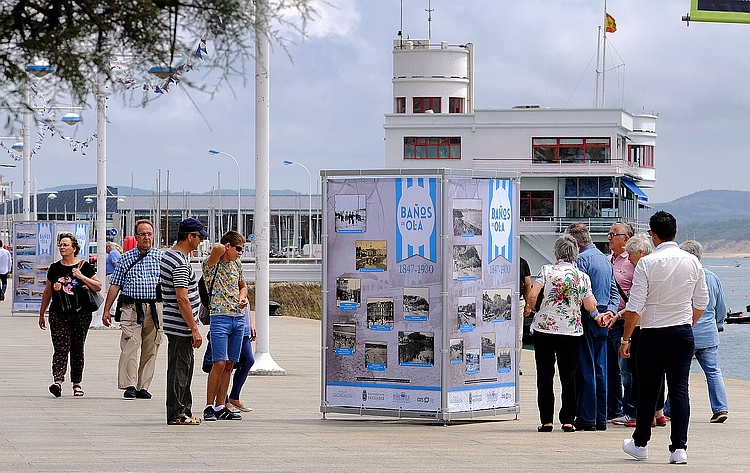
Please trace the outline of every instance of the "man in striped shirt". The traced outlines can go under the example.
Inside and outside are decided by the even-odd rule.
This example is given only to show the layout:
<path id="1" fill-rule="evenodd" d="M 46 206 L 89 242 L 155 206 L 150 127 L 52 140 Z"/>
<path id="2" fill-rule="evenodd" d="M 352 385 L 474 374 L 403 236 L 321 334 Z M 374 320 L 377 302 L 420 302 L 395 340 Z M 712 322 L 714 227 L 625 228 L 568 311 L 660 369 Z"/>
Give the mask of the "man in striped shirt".
<path id="1" fill-rule="evenodd" d="M 178 229 L 177 242 L 173 247 L 165 252 L 162 258 L 160 275 L 164 304 L 163 312 L 164 330 L 168 340 L 167 382 L 166 405 L 168 425 L 198 425 L 201 419 L 192 415 L 192 398 L 191 387 L 194 363 L 194 350 L 201 346 L 202 338 L 197 326 L 196 317 L 200 300 L 197 281 L 189 260 L 189 254 L 197 249 L 201 241 L 209 237 L 200 221 L 189 217 L 181 222 Z"/>

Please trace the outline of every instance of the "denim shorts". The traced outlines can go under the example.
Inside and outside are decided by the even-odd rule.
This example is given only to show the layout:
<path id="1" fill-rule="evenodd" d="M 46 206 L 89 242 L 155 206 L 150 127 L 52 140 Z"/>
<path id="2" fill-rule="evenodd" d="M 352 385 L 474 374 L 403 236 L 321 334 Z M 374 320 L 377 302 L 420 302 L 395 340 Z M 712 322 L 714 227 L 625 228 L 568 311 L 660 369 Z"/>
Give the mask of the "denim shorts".
<path id="1" fill-rule="evenodd" d="M 244 316 L 211 315 L 210 324 L 211 350 L 212 362 L 232 360 L 236 364 L 239 360 L 244 330 Z"/>

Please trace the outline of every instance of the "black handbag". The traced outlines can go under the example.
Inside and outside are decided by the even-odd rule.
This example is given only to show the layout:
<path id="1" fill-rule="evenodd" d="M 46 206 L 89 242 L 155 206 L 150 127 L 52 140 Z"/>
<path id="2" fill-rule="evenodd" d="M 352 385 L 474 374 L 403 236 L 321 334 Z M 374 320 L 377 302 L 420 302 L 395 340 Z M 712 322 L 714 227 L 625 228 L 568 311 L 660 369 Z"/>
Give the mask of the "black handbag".
<path id="1" fill-rule="evenodd" d="M 81 306 L 81 312 L 87 313 L 96 312 L 102 304 L 103 300 L 101 296 L 97 292 L 90 290 L 87 285 L 83 285 L 82 289 L 83 293 L 83 297 L 80 302 Z M 78 266 L 79 271 L 83 265 L 84 261 L 81 261 Z"/>

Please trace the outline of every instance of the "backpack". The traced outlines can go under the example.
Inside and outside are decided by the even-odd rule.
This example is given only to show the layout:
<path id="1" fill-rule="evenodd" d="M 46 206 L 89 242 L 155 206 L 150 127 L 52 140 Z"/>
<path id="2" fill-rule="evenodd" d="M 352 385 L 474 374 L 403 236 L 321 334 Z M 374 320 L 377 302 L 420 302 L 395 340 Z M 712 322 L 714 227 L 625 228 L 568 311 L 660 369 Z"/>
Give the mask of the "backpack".
<path id="1" fill-rule="evenodd" d="M 218 270 L 219 265 L 217 261 L 215 270 L 210 288 L 206 287 L 204 276 L 201 276 L 198 282 L 198 289 L 201 302 L 198 313 L 198 318 L 203 325 L 210 325 L 210 297 Z"/>

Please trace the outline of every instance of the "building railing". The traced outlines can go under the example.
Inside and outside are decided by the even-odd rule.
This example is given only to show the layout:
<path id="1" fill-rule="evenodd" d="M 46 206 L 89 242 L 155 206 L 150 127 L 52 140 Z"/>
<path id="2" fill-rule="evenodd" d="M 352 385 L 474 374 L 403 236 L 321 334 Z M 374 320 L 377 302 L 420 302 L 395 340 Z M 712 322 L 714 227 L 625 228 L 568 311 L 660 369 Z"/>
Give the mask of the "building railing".
<path id="1" fill-rule="evenodd" d="M 555 217 L 531 217 L 527 218 L 522 218 L 519 227 L 520 234 L 562 234 L 570 224 L 580 222 L 585 224 L 592 235 L 596 235 L 607 234 L 613 224 L 622 221 L 629 223 L 634 227 L 636 233 L 647 231 L 649 227 L 647 221 L 638 221 L 632 218 L 607 217 L 585 218 Z"/>

